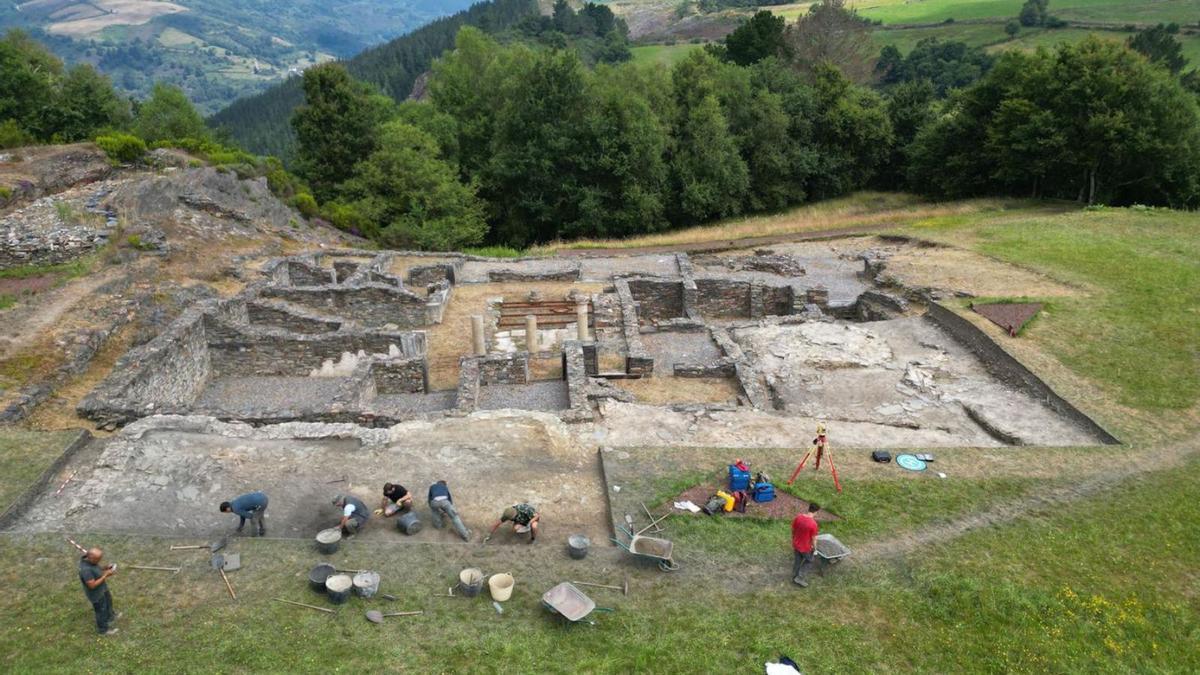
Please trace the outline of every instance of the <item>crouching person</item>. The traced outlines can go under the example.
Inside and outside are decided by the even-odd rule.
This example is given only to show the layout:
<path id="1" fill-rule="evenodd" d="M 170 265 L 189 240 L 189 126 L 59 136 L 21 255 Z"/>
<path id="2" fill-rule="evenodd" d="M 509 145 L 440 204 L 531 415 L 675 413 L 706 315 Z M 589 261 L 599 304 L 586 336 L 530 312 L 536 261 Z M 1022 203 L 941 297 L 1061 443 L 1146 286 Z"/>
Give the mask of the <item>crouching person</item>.
<path id="1" fill-rule="evenodd" d="M 351 495 L 337 495 L 331 503 L 343 510 L 339 524 L 343 535 L 350 536 L 358 533 L 368 520 L 370 513 L 368 508 L 361 500 Z"/>
<path id="2" fill-rule="evenodd" d="M 444 527 L 444 520 L 448 519 L 459 536 L 465 541 L 469 541 L 471 534 L 460 517 L 453 503 L 451 494 L 445 480 L 440 480 L 430 486 L 428 493 L 428 503 L 433 515 L 433 523 L 436 528 L 440 529 Z"/>

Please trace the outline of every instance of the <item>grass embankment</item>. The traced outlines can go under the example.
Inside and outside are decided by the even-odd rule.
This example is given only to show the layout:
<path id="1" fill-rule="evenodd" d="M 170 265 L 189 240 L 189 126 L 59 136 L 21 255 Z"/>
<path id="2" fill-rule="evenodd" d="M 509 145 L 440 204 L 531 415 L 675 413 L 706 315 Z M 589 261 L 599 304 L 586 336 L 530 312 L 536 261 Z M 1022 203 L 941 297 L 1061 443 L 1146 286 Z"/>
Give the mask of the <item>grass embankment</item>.
<path id="1" fill-rule="evenodd" d="M 819 202 L 774 214 L 729 219 L 715 224 L 622 239 L 589 239 L 554 243 L 532 249 L 533 254 L 572 249 L 618 249 L 697 244 L 761 237 L 812 234 L 845 229 L 864 230 L 884 230 L 935 217 L 959 216 L 964 219 L 982 214 L 1055 214 L 1071 207 L 1056 203 L 1030 202 L 1022 200 L 984 199 L 944 203 L 926 202 L 912 195 L 900 193 L 860 192 L 845 197 Z"/>
<path id="2" fill-rule="evenodd" d="M 24 265 L 0 270 L 0 311 L 15 305 L 21 296 L 38 292 L 47 288 L 55 287 L 67 281 L 90 273 L 95 265 L 96 255 L 82 257 L 72 262 L 50 265 Z M 22 284 L 14 283 L 25 279 L 28 283 Z M 11 291 L 5 289 L 12 287 Z"/>
<path id="3" fill-rule="evenodd" d="M 39 432 L 8 428 L 0 430 L 0 514 L 22 495 L 61 454 L 78 432 L 74 431 L 56 432 Z"/>

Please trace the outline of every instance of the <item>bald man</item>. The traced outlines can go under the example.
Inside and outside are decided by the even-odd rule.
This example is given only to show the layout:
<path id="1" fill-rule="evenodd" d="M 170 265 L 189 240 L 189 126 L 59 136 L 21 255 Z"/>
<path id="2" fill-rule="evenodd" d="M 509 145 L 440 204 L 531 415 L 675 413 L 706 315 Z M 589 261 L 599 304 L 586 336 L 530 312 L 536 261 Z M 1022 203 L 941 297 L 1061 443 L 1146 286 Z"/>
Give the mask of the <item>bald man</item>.
<path id="1" fill-rule="evenodd" d="M 118 632 L 118 628 L 110 628 L 110 623 L 120 616 L 113 613 L 112 600 L 106 582 L 116 571 L 116 565 L 101 565 L 103 551 L 98 548 L 91 548 L 80 558 L 79 575 L 87 598 L 93 606 L 98 633 L 102 635 L 112 635 Z"/>

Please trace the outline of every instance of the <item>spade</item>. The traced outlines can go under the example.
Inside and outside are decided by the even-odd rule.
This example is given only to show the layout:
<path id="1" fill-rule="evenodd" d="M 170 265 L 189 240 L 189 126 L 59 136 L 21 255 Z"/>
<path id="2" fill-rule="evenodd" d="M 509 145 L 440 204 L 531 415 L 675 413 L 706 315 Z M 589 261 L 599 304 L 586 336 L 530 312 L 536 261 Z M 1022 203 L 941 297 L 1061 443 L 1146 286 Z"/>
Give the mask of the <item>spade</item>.
<path id="1" fill-rule="evenodd" d="M 410 616 L 423 614 L 423 611 L 396 612 L 390 613 L 382 613 L 377 610 L 368 610 L 365 614 L 366 618 L 373 623 L 379 624 L 382 623 L 385 617 Z"/>

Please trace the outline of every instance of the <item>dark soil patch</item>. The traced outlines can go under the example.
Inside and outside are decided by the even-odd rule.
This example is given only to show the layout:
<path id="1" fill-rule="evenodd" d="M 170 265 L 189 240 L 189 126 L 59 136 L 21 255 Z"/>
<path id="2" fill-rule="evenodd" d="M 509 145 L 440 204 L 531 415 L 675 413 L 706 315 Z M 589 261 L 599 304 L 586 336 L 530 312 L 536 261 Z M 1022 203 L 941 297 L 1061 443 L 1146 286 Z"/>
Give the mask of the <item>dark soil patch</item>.
<path id="1" fill-rule="evenodd" d="M 781 491 L 777 487 L 774 500 L 763 503 L 748 501 L 745 513 L 734 511 L 721 514 L 725 517 L 792 520 L 798 513 L 807 512 L 809 502 Z M 670 500 L 671 504 L 677 501 L 689 501 L 701 507 L 718 490 L 728 491 L 727 486 L 713 483 L 704 483 L 689 488 Z M 822 509 L 817 512 L 816 517 L 817 522 L 829 522 L 842 519 L 837 515 Z M 709 517 L 702 512 L 693 514 L 689 511 L 681 511 L 671 506 L 673 514 Z"/>
<path id="2" fill-rule="evenodd" d="M 1032 319 L 1043 307 L 1043 303 L 995 303 L 993 304 L 972 304 L 971 308 L 977 313 L 983 316 L 1013 335 L 1019 333 L 1028 321 Z"/>
<path id="3" fill-rule="evenodd" d="M 0 295 L 19 295 L 36 293 L 56 287 L 60 275 L 52 274 L 21 278 L 0 278 Z"/>

